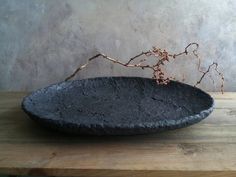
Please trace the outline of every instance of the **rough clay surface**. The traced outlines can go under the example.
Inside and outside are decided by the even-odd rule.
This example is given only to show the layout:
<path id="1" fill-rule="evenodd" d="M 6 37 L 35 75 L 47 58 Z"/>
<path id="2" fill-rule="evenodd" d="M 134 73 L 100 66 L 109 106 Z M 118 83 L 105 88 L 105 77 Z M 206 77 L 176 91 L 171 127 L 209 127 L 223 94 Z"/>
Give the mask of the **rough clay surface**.
<path id="1" fill-rule="evenodd" d="M 154 80 L 145 78 L 131 77 L 103 77 L 98 78 L 79 80 L 59 83 L 36 91 L 23 99 L 22 106 L 23 110 L 32 118 L 45 125 L 65 132 L 76 134 L 105 135 L 124 135 L 137 134 L 152 133 L 164 130 L 184 127 L 200 121 L 212 112 L 214 101 L 208 94 L 198 89 L 182 83 L 172 81 L 166 86 L 156 84 Z"/>

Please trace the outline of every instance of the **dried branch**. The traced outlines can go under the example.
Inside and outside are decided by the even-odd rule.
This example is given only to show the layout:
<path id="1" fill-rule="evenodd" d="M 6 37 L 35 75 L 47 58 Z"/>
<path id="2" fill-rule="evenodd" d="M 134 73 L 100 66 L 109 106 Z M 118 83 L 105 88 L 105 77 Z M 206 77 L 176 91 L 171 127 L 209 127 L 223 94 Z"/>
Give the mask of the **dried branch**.
<path id="1" fill-rule="evenodd" d="M 199 80 L 198 80 L 194 86 L 196 86 L 200 84 L 203 79 L 206 75 L 206 74 L 210 72 L 210 69 L 214 66 L 215 66 L 215 70 L 217 73 L 221 78 L 221 92 L 223 93 L 224 92 L 223 87 L 224 89 L 224 77 L 222 73 L 218 71 L 218 63 L 214 62 L 210 65 L 209 65 L 207 70 L 205 71 L 201 71 L 199 72 L 203 73 Z"/>
<path id="2" fill-rule="evenodd" d="M 165 77 L 165 75 L 162 69 L 162 68 L 165 64 L 165 63 L 170 61 L 170 59 L 174 59 L 182 55 L 188 55 L 189 53 L 189 48 L 193 46 L 195 46 L 195 47 L 192 51 L 193 55 L 198 59 L 198 68 L 197 66 L 198 71 L 202 73 L 202 75 L 195 85 L 196 86 L 200 84 L 203 79 L 213 66 L 215 66 L 215 70 L 222 80 L 221 89 L 221 90 L 223 94 L 224 82 L 224 78 L 223 74 L 218 71 L 218 64 L 214 61 L 213 64 L 209 65 L 208 69 L 206 71 L 202 71 L 200 68 L 201 61 L 199 55 L 198 57 L 198 52 L 199 44 L 198 44 L 194 42 L 189 44 L 185 47 L 184 51 L 176 54 L 170 54 L 165 50 L 155 47 L 154 47 L 150 50 L 143 52 L 143 51 L 137 55 L 129 59 L 128 62 L 124 63 L 117 59 L 113 58 L 110 57 L 102 53 L 98 53 L 98 54 L 88 59 L 87 61 L 88 62 L 83 65 L 79 67 L 69 76 L 64 80 L 67 81 L 74 77 L 79 71 L 87 67 L 88 64 L 92 61 L 98 58 L 102 57 L 102 58 L 125 67 L 131 67 L 136 68 L 147 69 L 145 68 L 152 70 L 153 74 L 152 78 L 156 80 L 157 84 L 163 84 L 165 85 L 169 83 L 170 79 L 174 79 L 171 77 Z M 151 56 L 156 58 L 157 59 L 154 65 L 145 64 L 145 60 L 146 62 L 149 56 L 150 58 Z M 145 58 L 138 60 L 137 64 L 132 64 L 133 61 L 143 56 L 145 56 Z"/>

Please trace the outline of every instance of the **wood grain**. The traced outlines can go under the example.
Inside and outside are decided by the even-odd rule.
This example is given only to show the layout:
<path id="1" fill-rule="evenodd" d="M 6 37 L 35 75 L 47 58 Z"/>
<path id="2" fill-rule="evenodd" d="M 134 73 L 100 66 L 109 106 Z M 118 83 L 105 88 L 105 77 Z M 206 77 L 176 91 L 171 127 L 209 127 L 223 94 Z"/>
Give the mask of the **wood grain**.
<path id="1" fill-rule="evenodd" d="M 21 175 L 71 176 L 81 176 L 102 177 L 106 176 L 117 177 L 123 176 L 172 177 L 178 176 L 189 177 L 201 176 L 218 177 L 224 176 L 231 177 L 236 176 L 236 93 L 226 93 L 222 95 L 219 93 L 211 93 L 215 100 L 215 110 L 209 117 L 201 122 L 190 127 L 151 135 L 106 137 L 72 136 L 65 135 L 42 128 L 34 122 L 30 120 L 27 116 L 20 108 L 22 97 L 27 93 L 15 92 L 0 92 L 0 174 Z"/>

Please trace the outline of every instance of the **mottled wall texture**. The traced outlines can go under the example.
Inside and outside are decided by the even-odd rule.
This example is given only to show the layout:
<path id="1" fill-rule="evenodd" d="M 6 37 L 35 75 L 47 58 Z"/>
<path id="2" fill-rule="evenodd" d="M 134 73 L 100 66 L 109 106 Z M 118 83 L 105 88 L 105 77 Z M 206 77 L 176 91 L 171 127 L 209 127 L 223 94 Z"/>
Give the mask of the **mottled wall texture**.
<path id="1" fill-rule="evenodd" d="M 181 52 L 187 44 L 194 41 L 200 43 L 200 53 L 202 60 L 202 69 L 207 69 L 208 65 L 215 61 L 219 63 L 219 70 L 223 71 L 226 79 L 225 86 L 225 91 L 236 91 L 236 0 L 134 0 L 30 0 L 0 0 L 0 90 L 34 90 L 65 79 L 76 67 L 86 62 L 87 58 L 93 56 L 98 51 L 125 61 L 142 50 L 146 50 L 155 45 L 173 52 Z M 76 78 L 83 78 L 101 76 L 131 76 L 152 77 L 149 70 L 129 69 L 100 60 L 96 60 L 88 68 L 80 73 Z M 200 76 L 196 67 L 196 61 L 191 55 L 178 58 L 174 63 L 170 63 L 166 70 L 173 76 L 180 79 L 184 77 L 186 83 L 193 84 Z M 219 82 L 213 71 L 212 76 L 216 81 L 212 82 L 211 78 L 206 78 L 200 87 L 208 91 L 219 91 Z"/>

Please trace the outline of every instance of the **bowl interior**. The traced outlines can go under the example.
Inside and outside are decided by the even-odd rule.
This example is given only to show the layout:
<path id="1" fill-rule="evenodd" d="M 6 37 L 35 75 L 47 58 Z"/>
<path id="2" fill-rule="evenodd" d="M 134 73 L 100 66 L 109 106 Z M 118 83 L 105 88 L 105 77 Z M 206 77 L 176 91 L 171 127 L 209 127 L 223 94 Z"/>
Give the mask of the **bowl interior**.
<path id="1" fill-rule="evenodd" d="M 127 126 L 131 124 L 137 126 L 144 123 L 149 124 L 163 119 L 170 120 L 177 120 L 186 117 L 198 114 L 202 111 L 211 108 L 213 104 L 213 99 L 207 94 L 199 89 L 193 87 L 179 82 L 172 81 L 167 85 L 157 85 L 153 79 L 130 77 L 105 77 L 101 78 L 98 78 L 79 80 L 59 83 L 36 91 L 24 99 L 23 104 L 24 109 L 33 115 L 42 119 L 59 120 L 66 122 L 78 124 L 89 125 L 104 124 L 108 126 L 121 125 Z"/>

